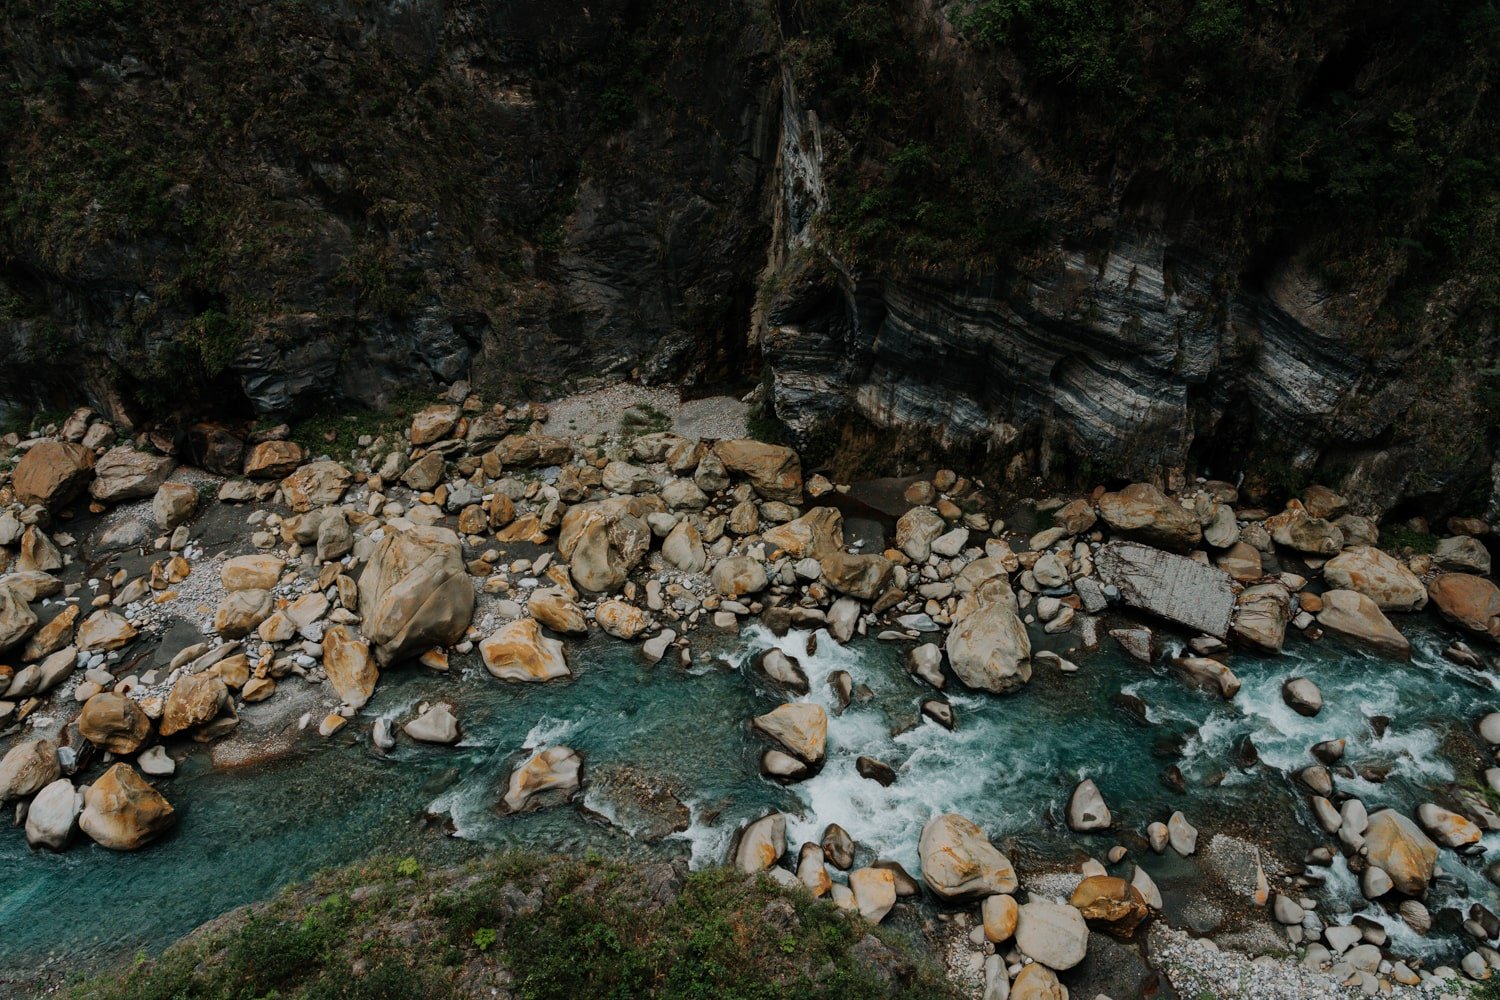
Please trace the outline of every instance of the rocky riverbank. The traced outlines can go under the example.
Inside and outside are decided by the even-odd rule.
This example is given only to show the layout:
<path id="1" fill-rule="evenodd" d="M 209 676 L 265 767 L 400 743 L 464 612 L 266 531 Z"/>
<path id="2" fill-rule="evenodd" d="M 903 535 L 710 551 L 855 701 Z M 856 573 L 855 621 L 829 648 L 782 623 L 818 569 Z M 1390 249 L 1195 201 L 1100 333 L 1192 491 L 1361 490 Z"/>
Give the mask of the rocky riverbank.
<path id="1" fill-rule="evenodd" d="M 185 466 L 173 440 L 125 434 L 87 411 L 12 441 L 1 520 L 0 645 L 12 666 L 0 667 L 0 799 L 15 802 L 26 840 L 40 850 L 75 850 L 83 837 L 111 850 L 149 849 L 177 820 L 163 784 L 185 757 L 206 753 L 221 767 L 261 763 L 307 741 L 349 738 L 378 754 L 408 742 L 446 748 L 465 739 L 465 705 L 430 699 L 397 718 L 361 714 L 388 671 L 481 668 L 500 685 L 558 684 L 572 677 L 578 639 L 598 632 L 634 647 L 643 669 L 691 668 L 711 642 L 757 623 L 777 635 L 812 633 L 805 649 L 765 648 L 750 670 L 784 702 L 743 722 L 765 742 L 758 764 L 767 781 L 794 785 L 819 775 L 831 752 L 829 718 L 873 697 L 844 670 L 830 673 L 831 709 L 810 696 L 816 643 L 898 643 L 911 676 L 926 687 L 918 723 L 963 730 L 957 696 L 994 698 L 1024 690 L 1041 672 L 1066 678 L 1107 642 L 1216 699 L 1245 698 L 1233 663 L 1330 633 L 1400 663 L 1412 650 L 1400 624 L 1431 606 L 1454 630 L 1445 655 L 1479 675 L 1490 673 L 1500 611 L 1483 519 L 1453 518 L 1439 538 L 1423 523 L 1382 524 L 1320 486 L 1293 498 L 1243 497 L 1232 483 L 1132 484 L 1019 504 L 950 469 L 879 488 L 806 475 L 796 451 L 746 438 L 701 438 L 664 428 L 671 416 L 644 410 L 610 428 L 587 405 L 568 408 L 588 429 L 566 434 L 544 405 L 492 405 L 457 385 L 394 432 L 313 454 L 282 427 L 213 442 L 213 472 Z M 1363 799 L 1386 775 L 1342 761 L 1347 733 L 1328 731 L 1288 775 L 1303 791 L 1307 815 L 1285 817 L 1324 840 L 1305 857 L 1265 858 L 1252 848 L 1205 860 L 1191 803 L 1128 827 L 1110 810 L 1111 788 L 1081 779 L 1061 818 L 1085 859 L 1070 872 L 1019 867 L 968 817 L 934 807 L 916 846 L 917 873 L 865 849 L 836 824 L 800 847 L 787 839 L 787 816 L 772 812 L 738 831 L 726 861 L 878 923 L 931 903 L 953 976 L 992 999 L 1058 997 L 1068 988 L 1128 996 L 1144 982 L 1107 984 L 1101 973 L 1135 968 L 1177 982 L 1165 948 L 1189 978 L 1207 951 L 1146 930 L 1192 907 L 1170 901 L 1136 860 L 1148 853 L 1216 867 L 1251 928 L 1252 951 L 1294 951 L 1317 989 L 1462 991 L 1457 972 L 1411 942 L 1440 937 L 1468 980 L 1486 980 L 1500 963 L 1493 891 L 1427 910 L 1444 854 L 1484 872 L 1486 836 L 1500 827 L 1493 805 L 1500 718 L 1482 705 L 1454 723 L 1464 780 L 1403 808 L 1366 808 Z M 507 816 L 576 804 L 595 781 L 609 780 L 640 817 L 680 828 L 681 801 L 638 775 L 591 771 L 588 746 L 548 742 L 520 756 L 492 807 Z M 1341 919 L 1317 896 L 1338 871 L 1403 931 L 1368 918 Z M 1324 695 L 1308 678 L 1286 677 L 1282 698 L 1301 717 L 1318 719 Z M 901 762 L 860 755 L 857 774 L 881 787 L 908 780 Z M 1144 950 L 1145 961 L 1126 962 L 1116 940 Z M 699 426 L 732 426 L 731 406 Z"/>

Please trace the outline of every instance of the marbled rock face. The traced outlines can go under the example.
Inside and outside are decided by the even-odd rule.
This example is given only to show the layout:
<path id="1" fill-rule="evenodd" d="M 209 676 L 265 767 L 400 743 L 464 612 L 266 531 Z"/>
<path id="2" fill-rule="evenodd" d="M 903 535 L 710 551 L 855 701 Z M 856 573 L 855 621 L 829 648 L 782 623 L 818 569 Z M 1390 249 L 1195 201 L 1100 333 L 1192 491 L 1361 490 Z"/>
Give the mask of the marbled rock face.
<path id="1" fill-rule="evenodd" d="M 1094 560 L 1101 581 L 1117 588 L 1125 604 L 1220 638 L 1227 633 L 1235 600 L 1228 576 L 1222 571 L 1189 559 L 1130 542 L 1113 542 L 1101 547 Z"/>

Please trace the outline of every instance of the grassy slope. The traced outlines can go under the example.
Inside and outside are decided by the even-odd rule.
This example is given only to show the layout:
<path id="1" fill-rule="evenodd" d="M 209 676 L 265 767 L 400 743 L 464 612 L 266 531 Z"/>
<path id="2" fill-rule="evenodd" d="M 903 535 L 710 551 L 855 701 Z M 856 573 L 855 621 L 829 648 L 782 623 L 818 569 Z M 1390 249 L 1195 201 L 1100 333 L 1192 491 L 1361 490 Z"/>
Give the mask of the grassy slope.
<path id="1" fill-rule="evenodd" d="M 719 868 L 686 875 L 669 865 L 552 858 L 506 852 L 462 868 L 425 872 L 415 860 L 380 859 L 332 873 L 207 926 L 153 960 L 139 958 L 133 968 L 78 984 L 71 995 L 79 1000 L 243 1000 L 272 997 L 398 1000 L 510 995 L 527 1000 L 654 997 L 726 1000 L 791 996 L 856 1000 L 868 997 L 946 998 L 956 996 L 935 967 L 913 955 L 908 943 L 804 894 Z"/>

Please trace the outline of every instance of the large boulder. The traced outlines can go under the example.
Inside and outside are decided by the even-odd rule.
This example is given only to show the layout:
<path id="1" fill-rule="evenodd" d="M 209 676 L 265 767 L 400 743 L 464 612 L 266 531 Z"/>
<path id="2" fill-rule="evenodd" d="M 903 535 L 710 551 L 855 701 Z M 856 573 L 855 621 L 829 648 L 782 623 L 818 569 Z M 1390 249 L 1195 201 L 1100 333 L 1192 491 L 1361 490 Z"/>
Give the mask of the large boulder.
<path id="1" fill-rule="evenodd" d="M 13 746 L 0 760 L 0 804 L 11 800 L 30 797 L 60 776 L 61 772 L 55 745 L 45 738 L 26 741 Z"/>
<path id="2" fill-rule="evenodd" d="M 1202 541 L 1202 527 L 1191 512 L 1149 484 L 1135 483 L 1116 493 L 1105 493 L 1097 500 L 1100 517 L 1118 534 L 1174 551 L 1187 551 Z"/>
<path id="3" fill-rule="evenodd" d="M 874 553 L 852 555 L 837 549 L 824 555 L 821 560 L 822 577 L 834 590 L 860 600 L 873 601 L 889 588 L 894 571 L 894 564 L 883 555 Z"/>
<path id="4" fill-rule="evenodd" d="M 1267 652 L 1279 653 L 1284 643 L 1287 626 L 1290 620 L 1291 598 L 1286 588 L 1278 582 L 1248 587 L 1237 596 L 1231 626 L 1232 633 L 1239 641 Z"/>
<path id="5" fill-rule="evenodd" d="M 1409 818 L 1391 809 L 1383 809 L 1369 816 L 1363 836 L 1368 863 L 1383 870 L 1390 878 L 1396 890 L 1408 896 L 1423 896 L 1433 876 L 1439 852 L 1437 845 Z"/>
<path id="6" fill-rule="evenodd" d="M 1148 905 L 1140 891 L 1124 879 L 1107 875 L 1093 875 L 1085 878 L 1070 896 L 1070 905 L 1078 910 L 1089 924 L 1112 935 L 1125 939 L 1130 938 L 1149 913 Z"/>
<path id="7" fill-rule="evenodd" d="M 499 807 L 501 814 L 510 814 L 541 809 L 571 801 L 581 789 L 583 758 L 579 752 L 567 746 L 553 746 L 538 751 L 513 771 Z"/>
<path id="8" fill-rule="evenodd" d="M 1025 626 L 1020 620 L 1016 599 L 1004 574 L 985 580 L 960 600 L 945 645 L 950 665 L 961 681 L 968 687 L 1004 694 L 1016 690 L 1028 682 L 1031 676 L 1031 645 Z"/>
<path id="9" fill-rule="evenodd" d="M 1329 630 L 1371 647 L 1387 655 L 1404 658 L 1410 655 L 1410 643 L 1383 614 L 1376 602 L 1366 595 L 1350 590 L 1330 590 L 1321 595 L 1322 608 L 1317 615 L 1318 624 Z"/>
<path id="10" fill-rule="evenodd" d="M 561 641 L 545 637 L 535 619 L 523 618 L 507 623 L 480 644 L 480 652 L 487 670 L 497 679 L 518 682 L 542 682 L 570 676 Z"/>
<path id="11" fill-rule="evenodd" d="M 946 902 L 970 901 L 1001 893 L 1014 893 L 1018 887 L 1015 871 L 1008 859 L 993 845 L 977 825 L 962 815 L 950 813 L 933 817 L 924 827 L 918 844 L 922 877 L 935 896 Z"/>
<path id="12" fill-rule="evenodd" d="M 504 467 L 530 467 L 560 465 L 568 461 L 572 455 L 572 444 L 568 439 L 535 434 L 518 435 L 512 434 L 502 439 L 494 449 L 494 454 Z"/>
<path id="13" fill-rule="evenodd" d="M 710 575 L 716 590 L 719 594 L 731 598 L 758 593 L 766 588 L 768 581 L 764 566 L 757 560 L 747 555 L 728 556 L 716 563 Z"/>
<path id="14" fill-rule="evenodd" d="M 229 559 L 223 565 L 220 572 L 221 582 L 227 592 L 247 590 L 272 590 L 276 585 L 286 564 L 281 557 L 268 553 L 237 556 Z"/>
<path id="15" fill-rule="evenodd" d="M 363 634 L 374 644 L 377 662 L 383 667 L 436 646 L 448 646 L 460 640 L 471 622 L 475 600 L 474 588 L 466 572 L 457 534 L 445 528 L 419 526 L 387 535 L 377 547 L 357 582 Z"/>
<path id="16" fill-rule="evenodd" d="M 356 710 L 363 707 L 372 696 L 379 678 L 379 670 L 368 643 L 345 625 L 336 625 L 327 629 L 323 638 L 323 666 L 330 684 L 342 702 Z"/>
<path id="17" fill-rule="evenodd" d="M 103 692 L 89 697 L 76 721 L 81 735 L 90 742 L 104 750 L 119 755 L 129 755 L 139 750 L 151 733 L 151 720 L 133 700 L 113 692 Z"/>
<path id="18" fill-rule="evenodd" d="M 1100 581 L 1118 589 L 1121 601 L 1127 605 L 1222 639 L 1229 630 L 1235 598 L 1230 577 L 1221 570 L 1190 559 L 1131 542 L 1112 542 L 1100 548 L 1095 555 L 1095 568 Z"/>
<path id="19" fill-rule="evenodd" d="M 46 785 L 35 797 L 28 807 L 25 826 L 25 833 L 28 845 L 34 847 L 43 847 L 59 851 L 65 848 L 76 830 L 83 802 L 82 797 L 67 778 L 60 778 Z"/>
<path id="20" fill-rule="evenodd" d="M 700 532 L 691 519 L 683 518 L 670 532 L 663 542 L 661 547 L 662 557 L 672 566 L 687 573 L 694 574 L 700 573 L 705 569 L 707 562 L 707 555 Z"/>
<path id="21" fill-rule="evenodd" d="M 527 608 L 533 618 L 545 627 L 559 633 L 580 635 L 587 634 L 588 629 L 587 620 L 581 608 L 558 588 L 539 588 L 533 592 L 527 602 Z"/>
<path id="22" fill-rule="evenodd" d="M 1066 1000 L 1070 996 L 1053 971 L 1043 964 L 1033 963 L 1023 967 L 1010 984 L 1008 996 L 1008 1000 Z M 1002 993 L 992 997 L 988 991 L 982 1000 L 1007 1000 L 1006 994 Z M 1004 975 L 1003 958 L 1001 961 L 1000 976 Z"/>
<path id="23" fill-rule="evenodd" d="M 38 504 L 55 510 L 77 498 L 87 486 L 93 474 L 95 456 L 92 450 L 75 443 L 48 440 L 37 444 L 25 453 L 12 474 L 12 484 L 17 500 L 24 504 Z"/>
<path id="24" fill-rule="evenodd" d="M 1076 785 L 1070 797 L 1066 812 L 1067 823 L 1070 829 L 1079 832 L 1087 832 L 1108 829 L 1112 822 L 1112 814 L 1095 782 L 1091 779 L 1085 779 Z"/>
<path id="25" fill-rule="evenodd" d="M 1437 543 L 1433 556 L 1435 562 L 1441 567 L 1450 571 L 1488 575 L 1491 569 L 1491 558 L 1489 552 L 1481 542 L 1471 536 L 1459 535 L 1442 539 Z"/>
<path id="26" fill-rule="evenodd" d="M 626 601 L 619 599 L 610 599 L 599 603 L 595 610 L 595 619 L 601 630 L 607 634 L 620 639 L 631 640 L 643 633 L 651 624 L 651 617 L 648 612 Z"/>
<path id="27" fill-rule="evenodd" d="M 214 626 L 216 632 L 228 640 L 246 637 L 271 615 L 273 608 L 271 593 L 266 590 L 250 589 L 227 592 L 215 611 Z"/>
<path id="28" fill-rule="evenodd" d="M 623 586 L 630 572 L 641 560 L 649 549 L 652 535 L 645 519 L 651 513 L 664 512 L 665 505 L 657 495 L 610 498 L 570 507 L 562 519 L 557 543 L 560 556 L 569 562 L 570 573 L 575 584 L 584 590 L 594 593 L 612 592 Z"/>
<path id="29" fill-rule="evenodd" d="M 780 813 L 771 813 L 750 823 L 737 834 L 732 845 L 730 859 L 735 868 L 748 874 L 754 874 L 771 869 L 786 851 L 786 817 Z"/>
<path id="30" fill-rule="evenodd" d="M 1073 968 L 1083 961 L 1087 953 L 1089 930 L 1083 913 L 1077 907 L 1042 899 L 1034 899 L 1019 908 L 1015 939 L 1016 946 L 1025 955 L 1050 969 L 1061 971 Z"/>
<path id="31" fill-rule="evenodd" d="M 1345 544 L 1341 529 L 1325 519 L 1312 516 L 1298 500 L 1291 500 L 1283 512 L 1266 519 L 1264 526 L 1276 543 L 1306 554 L 1330 556 L 1339 553 Z"/>
<path id="32" fill-rule="evenodd" d="M 772 527 L 763 533 L 763 538 L 769 546 L 797 559 L 808 557 L 822 558 L 825 554 L 843 550 L 843 516 L 837 509 L 829 507 L 817 507 L 804 515 L 786 523 Z"/>
<path id="33" fill-rule="evenodd" d="M 216 718 L 229 701 L 228 687 L 220 677 L 211 673 L 185 674 L 175 683 L 166 701 L 159 726 L 161 736 L 170 736 L 206 724 Z"/>
<path id="34" fill-rule="evenodd" d="M 746 439 L 719 441 L 715 447 L 715 452 L 727 471 L 744 475 L 758 494 L 768 500 L 796 503 L 802 498 L 802 474 L 799 457 L 794 449 Z"/>
<path id="35" fill-rule="evenodd" d="M 1437 576 L 1428 583 L 1428 593 L 1442 616 L 1469 630 L 1489 635 L 1493 639 L 1500 642 L 1500 587 L 1486 578 L 1468 573 L 1448 573 Z"/>
<path id="36" fill-rule="evenodd" d="M 1425 607 L 1428 599 L 1427 592 L 1420 579 L 1402 562 L 1374 546 L 1358 545 L 1346 549 L 1326 563 L 1322 572 L 1330 587 L 1358 592 L 1372 599 L 1382 611 L 1417 611 Z"/>
<path id="37" fill-rule="evenodd" d="M 190 520 L 196 511 L 199 500 L 199 491 L 189 483 L 164 482 L 157 490 L 152 500 L 152 518 L 162 531 L 169 531 Z"/>
<path id="38" fill-rule="evenodd" d="M 17 645 L 28 638 L 35 629 L 38 620 L 24 596 L 18 593 L 14 587 L 0 582 L 0 652 Z"/>
<path id="39" fill-rule="evenodd" d="M 301 445 L 289 440 L 271 440 L 255 444 L 245 455 L 243 473 L 249 479 L 279 479 L 290 475 L 305 460 L 305 452 Z"/>
<path id="40" fill-rule="evenodd" d="M 825 757 L 828 721 L 826 711 L 816 703 L 798 702 L 784 704 L 768 713 L 755 717 L 752 726 L 756 732 L 779 744 L 803 762 L 811 766 L 819 765 Z"/>
<path id="41" fill-rule="evenodd" d="M 175 821 L 175 811 L 168 801 L 127 764 L 117 762 L 84 791 L 84 806 L 80 819 L 81 829 L 103 847 L 114 850 L 135 850 L 157 837 L 171 827 Z"/>
<path id="42" fill-rule="evenodd" d="M 151 498 L 175 467 L 175 460 L 169 457 L 137 451 L 127 446 L 119 446 L 109 450 L 95 463 L 93 480 L 89 488 L 90 494 L 98 501 L 110 503 Z"/>
<path id="43" fill-rule="evenodd" d="M 302 466 L 282 481 L 282 492 L 287 504 L 294 512 L 305 513 L 337 502 L 343 497 L 353 480 L 353 474 L 345 467 L 335 461 L 315 461 Z"/>
<path id="44" fill-rule="evenodd" d="M 930 556 L 932 543 L 949 529 L 947 523 L 932 507 L 920 506 L 907 511 L 897 522 L 895 533 L 895 543 L 909 559 L 918 564 L 926 562 Z"/>

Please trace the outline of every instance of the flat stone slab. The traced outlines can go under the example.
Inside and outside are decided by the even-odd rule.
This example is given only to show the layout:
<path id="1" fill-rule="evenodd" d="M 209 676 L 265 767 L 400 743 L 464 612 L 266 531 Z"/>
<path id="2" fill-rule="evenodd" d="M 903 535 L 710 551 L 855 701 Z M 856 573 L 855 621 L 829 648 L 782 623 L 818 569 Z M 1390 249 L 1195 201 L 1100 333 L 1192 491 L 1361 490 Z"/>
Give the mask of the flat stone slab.
<path id="1" fill-rule="evenodd" d="M 1118 589 L 1121 601 L 1128 606 L 1222 639 L 1229 629 L 1234 603 L 1230 577 L 1223 571 L 1188 558 L 1136 543 L 1123 541 L 1106 544 L 1095 555 L 1096 573 L 1101 581 Z"/>

